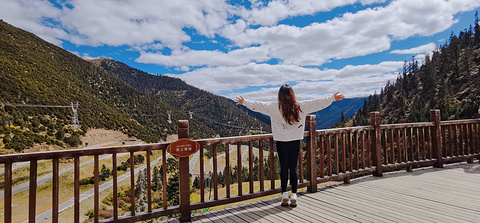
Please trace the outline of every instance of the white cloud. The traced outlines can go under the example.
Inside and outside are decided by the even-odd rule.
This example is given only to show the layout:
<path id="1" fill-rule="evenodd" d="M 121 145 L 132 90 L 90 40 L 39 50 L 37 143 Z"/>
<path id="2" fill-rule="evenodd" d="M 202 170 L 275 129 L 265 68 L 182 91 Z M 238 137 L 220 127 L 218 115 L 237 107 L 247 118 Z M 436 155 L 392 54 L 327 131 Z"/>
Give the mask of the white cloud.
<path id="1" fill-rule="evenodd" d="M 58 38 L 67 38 L 67 33 L 63 30 L 51 24 L 44 24 L 44 18 L 51 18 L 53 21 L 59 18 L 61 12 L 62 11 L 55 7 L 48 1 L 44 0 L 40 1 L 20 0 L 2 0 L 0 10 L 0 19 L 15 26 L 34 33 L 45 40 L 57 45 L 61 45 L 62 41 Z"/>
<path id="2" fill-rule="evenodd" d="M 270 57 L 281 59 L 285 64 L 306 65 L 321 65 L 331 58 L 336 59 L 350 58 L 389 50 L 391 41 L 395 39 L 400 40 L 417 35 L 428 36 L 443 31 L 457 21 L 452 18 L 457 12 L 471 10 L 480 5 L 480 1 L 470 0 L 455 0 L 451 1 L 437 0 L 397 0 L 384 7 L 370 8 L 354 13 L 346 13 L 342 16 L 322 23 L 313 23 L 303 28 L 292 26 L 282 25 L 252 29 L 246 28 L 244 22 L 239 21 L 226 27 L 222 32 L 223 36 L 233 41 L 238 47 L 247 47 L 253 45 L 260 45 L 268 48 Z"/>
<path id="3" fill-rule="evenodd" d="M 368 5 L 380 3 L 384 3 L 388 0 L 360 0 L 361 4 L 364 5 Z"/>
<path id="4" fill-rule="evenodd" d="M 437 49 L 437 45 L 434 43 L 430 43 L 428 44 L 427 44 L 409 49 L 399 50 L 399 49 L 391 51 L 392 54 L 414 54 L 425 53 L 429 53 Z"/>
<path id="5" fill-rule="evenodd" d="M 244 8 L 238 9 L 238 14 L 246 21 L 250 24 L 268 26 L 276 25 L 280 21 L 287 18 L 292 17 L 308 15 L 312 15 L 316 13 L 330 11 L 335 8 L 353 4 L 357 2 L 357 0 L 340 0 L 330 1 L 308 0 L 292 0 L 288 1 L 278 0 L 274 0 L 265 5 L 260 2 L 253 2 L 251 11 Z"/>
<path id="6" fill-rule="evenodd" d="M 167 1 L 148 0 L 142 1 L 131 0 L 117 1 L 72 0 L 68 2 L 72 7 L 63 9 L 59 20 L 70 33 L 69 37 L 61 36 L 56 36 L 70 41 L 75 44 L 95 46 L 104 45 L 118 46 L 123 45 L 139 45 L 159 42 L 172 48 L 181 48 L 182 43 L 190 41 L 190 36 L 184 32 L 183 28 L 193 28 L 197 33 L 209 37 L 213 37 L 218 29 L 226 25 L 229 7 L 224 0 L 198 1 L 189 1 L 185 0 Z"/>
<path id="7" fill-rule="evenodd" d="M 271 92 L 270 87 L 277 86 L 287 83 L 304 83 L 301 87 L 300 97 L 307 100 L 309 96 L 315 96 L 327 92 L 339 91 L 343 92 L 350 97 L 364 96 L 373 93 L 370 89 L 375 88 L 379 89 L 385 85 L 388 80 L 392 81 L 396 79 L 399 70 L 403 65 L 403 61 L 388 61 L 373 65 L 347 66 L 341 69 L 329 69 L 321 70 L 317 68 L 308 68 L 291 65 L 275 65 L 250 63 L 242 66 L 228 67 L 204 68 L 195 70 L 179 75 L 170 75 L 184 80 L 189 84 L 211 92 L 233 98 L 238 94 L 237 90 L 252 87 L 263 87 L 264 89 L 259 92 L 244 95 L 252 96 L 257 95 L 254 99 L 268 99 Z M 311 86 L 321 87 L 321 91 L 311 87 L 307 83 L 317 83 Z"/>
<path id="8" fill-rule="evenodd" d="M 227 53 L 219 51 L 197 50 L 175 50 L 169 55 L 163 55 L 160 53 L 147 53 L 143 52 L 135 62 L 156 64 L 168 66 L 201 66 L 205 65 L 210 66 L 230 66 L 246 64 L 252 62 L 263 62 L 268 60 L 268 50 L 264 47 L 250 47 L 241 49 L 233 50 Z"/>

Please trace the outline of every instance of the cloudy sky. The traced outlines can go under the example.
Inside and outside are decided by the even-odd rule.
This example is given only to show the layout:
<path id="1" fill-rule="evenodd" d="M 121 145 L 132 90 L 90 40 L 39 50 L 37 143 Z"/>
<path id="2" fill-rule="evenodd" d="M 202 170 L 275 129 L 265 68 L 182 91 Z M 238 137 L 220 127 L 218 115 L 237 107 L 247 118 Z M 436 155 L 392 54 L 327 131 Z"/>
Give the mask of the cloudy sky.
<path id="1" fill-rule="evenodd" d="M 278 0 L 274 1 L 248 0 L 227 1 L 221 0 L 10 0 L 0 0 L 0 18 L 8 23 L 33 33 L 44 39 L 84 58 L 111 58 L 148 73 L 178 77 L 190 84 L 213 93 L 231 98 L 241 95 L 247 98 L 266 101 L 275 99 L 279 86 L 286 83 L 293 86 L 298 99 L 308 99 L 338 92 L 349 98 L 367 96 L 385 86 L 388 80 L 394 81 L 402 67 L 405 60 L 410 61 L 414 57 L 421 61 L 424 56 L 447 42 L 451 33 L 457 34 L 473 25 L 475 12 L 480 9 L 480 0 Z"/>

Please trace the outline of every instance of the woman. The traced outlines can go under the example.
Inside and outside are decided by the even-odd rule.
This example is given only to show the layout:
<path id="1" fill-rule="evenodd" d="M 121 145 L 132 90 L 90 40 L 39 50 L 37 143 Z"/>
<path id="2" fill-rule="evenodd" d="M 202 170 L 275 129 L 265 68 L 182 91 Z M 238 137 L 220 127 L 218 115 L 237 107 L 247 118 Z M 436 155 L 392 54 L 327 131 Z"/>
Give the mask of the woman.
<path id="1" fill-rule="evenodd" d="M 303 138 L 305 121 L 307 114 L 326 108 L 334 101 L 342 100 L 344 96 L 337 93 L 334 95 L 324 98 L 297 102 L 295 96 L 293 89 L 288 85 L 284 85 L 280 87 L 277 102 L 262 102 L 246 100 L 242 96 L 238 97 L 234 100 L 237 105 L 244 105 L 248 108 L 254 111 L 263 113 L 270 116 L 273 138 L 276 144 L 280 162 L 281 187 L 282 191 L 282 206 L 287 206 L 290 199 L 290 206 L 297 207 L 297 187 L 298 183 L 297 172 L 298 158 Z M 288 175 L 290 171 L 290 183 L 292 187 L 292 193 L 289 200 L 287 189 Z"/>

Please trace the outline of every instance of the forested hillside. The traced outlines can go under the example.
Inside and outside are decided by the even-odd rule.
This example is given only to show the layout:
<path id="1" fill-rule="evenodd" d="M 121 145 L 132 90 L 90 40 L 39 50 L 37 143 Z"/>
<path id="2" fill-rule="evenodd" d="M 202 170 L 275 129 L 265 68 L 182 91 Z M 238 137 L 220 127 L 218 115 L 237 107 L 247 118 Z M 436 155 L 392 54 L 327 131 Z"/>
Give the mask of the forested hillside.
<path id="1" fill-rule="evenodd" d="M 73 54 L 45 41 L 30 33 L 14 27 L 0 20 L 0 104 L 0 148 L 21 151 L 36 144 L 56 144 L 62 146 L 77 146 L 81 143 L 78 136 L 85 133 L 89 128 L 100 128 L 117 130 L 148 142 L 157 142 L 168 135 L 176 133 L 176 120 L 183 119 L 188 119 L 188 115 L 178 110 L 157 98 L 144 93 L 129 85 L 111 73 Z M 218 133 L 195 120 L 191 120 L 191 137 L 213 137 Z M 79 102 L 78 116 L 81 127 L 79 131 L 74 131 L 71 127 L 72 112 L 70 108 L 46 107 L 40 106 L 67 106 L 72 102 Z M 173 124 L 167 122 L 166 110 L 171 110 Z M 30 105 L 35 107 L 12 106 L 12 104 Z"/>
<path id="2" fill-rule="evenodd" d="M 153 96 L 188 114 L 192 112 L 193 119 L 200 121 L 223 137 L 259 133 L 260 130 L 270 132 L 270 126 L 248 115 L 243 111 L 235 106 L 233 101 L 223 97 L 215 95 L 187 84 L 180 79 L 161 75 L 153 75 L 134 68 L 130 67 L 123 63 L 108 59 L 97 59 L 92 61 L 104 69 L 113 73 L 132 86 L 150 96 Z"/>
<path id="3" fill-rule="evenodd" d="M 420 65 L 414 58 L 409 62 L 405 61 L 403 72 L 399 74 L 397 80 L 393 83 L 389 83 L 381 90 L 380 94 L 371 95 L 362 108 L 357 112 L 353 121 L 353 125 L 368 125 L 368 119 L 370 111 L 380 111 L 382 123 L 422 122 L 430 120 L 429 109 L 440 109 L 442 120 L 466 119 L 478 116 L 477 112 L 480 105 L 480 30 L 477 12 L 475 19 L 475 25 L 465 29 L 457 35 L 452 33 L 447 43 L 432 54 L 427 56 Z"/>

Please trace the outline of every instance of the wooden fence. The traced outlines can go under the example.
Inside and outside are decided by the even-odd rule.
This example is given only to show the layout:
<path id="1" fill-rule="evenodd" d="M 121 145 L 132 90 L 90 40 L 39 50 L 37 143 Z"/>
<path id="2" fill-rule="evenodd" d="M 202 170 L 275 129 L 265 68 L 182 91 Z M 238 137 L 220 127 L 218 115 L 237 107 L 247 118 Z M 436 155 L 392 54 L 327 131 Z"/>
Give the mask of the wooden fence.
<path id="1" fill-rule="evenodd" d="M 191 211 L 281 193 L 281 188 L 275 185 L 275 169 L 274 162 L 269 162 L 270 186 L 264 172 L 264 151 L 268 151 L 269 160 L 274 160 L 274 142 L 271 134 L 256 135 L 196 140 L 200 145 L 200 202 L 190 202 L 189 158 L 179 158 L 180 180 L 180 205 L 169 205 L 167 201 L 167 184 L 166 159 L 161 159 L 163 167 L 163 207 L 154 209 L 152 205 L 152 183 L 151 151 L 160 151 L 163 157 L 167 157 L 166 149 L 169 143 L 159 143 L 143 145 L 127 146 L 7 155 L 0 156 L 0 163 L 5 165 L 4 214 L 4 222 L 12 222 L 12 186 L 12 163 L 30 161 L 28 221 L 34 222 L 37 214 L 36 206 L 37 198 L 37 165 L 40 160 L 51 160 L 53 165 L 52 194 L 52 218 L 55 223 L 59 221 L 59 160 L 63 158 L 74 158 L 74 222 L 80 222 L 80 158 L 94 156 L 94 199 L 94 222 L 132 222 L 178 214 L 182 222 L 191 220 Z M 317 130 L 315 116 L 307 116 L 305 136 L 306 150 L 302 150 L 299 159 L 299 188 L 306 188 L 310 192 L 316 192 L 318 183 L 330 181 L 343 181 L 348 184 L 352 178 L 371 174 L 381 177 L 383 172 L 395 171 L 405 169 L 410 172 L 413 168 L 431 166 L 440 167 L 444 164 L 465 161 L 470 162 L 480 158 L 480 120 L 440 121 L 440 110 L 431 110 L 431 122 L 381 125 L 379 112 L 371 112 L 370 126 Z M 111 155 L 113 183 L 113 218 L 100 220 L 99 155 Z M 127 154 L 130 158 L 130 193 L 131 211 L 123 215 L 118 214 L 118 188 L 117 159 L 119 154 Z M 140 153 L 146 156 L 147 186 L 147 210 L 142 212 L 135 212 L 135 169 L 134 156 Z M 236 194 L 232 189 L 232 176 L 228 167 L 225 172 L 225 196 L 220 197 L 219 192 L 217 147 L 224 147 L 224 167 L 237 166 Z M 207 149 L 213 153 L 212 163 L 213 167 L 213 198 L 205 199 L 205 189 L 206 172 L 203 158 Z M 242 183 L 242 147 L 248 147 L 248 182 Z M 188 121 L 179 121 L 179 138 L 188 138 Z M 259 165 L 258 171 L 254 172 L 253 162 L 254 158 L 254 150 L 258 150 Z M 231 148 L 236 149 L 236 156 L 230 157 Z M 243 192 L 244 186 L 248 186 L 248 193 Z M 254 175 L 259 175 L 258 181 L 254 181 Z M 255 184 L 259 184 L 259 190 L 255 190 Z"/>

